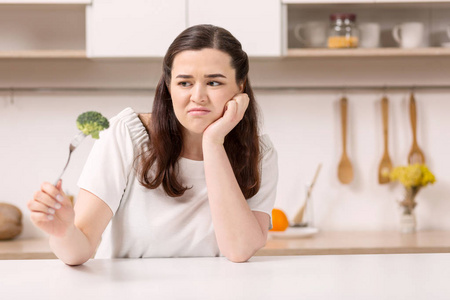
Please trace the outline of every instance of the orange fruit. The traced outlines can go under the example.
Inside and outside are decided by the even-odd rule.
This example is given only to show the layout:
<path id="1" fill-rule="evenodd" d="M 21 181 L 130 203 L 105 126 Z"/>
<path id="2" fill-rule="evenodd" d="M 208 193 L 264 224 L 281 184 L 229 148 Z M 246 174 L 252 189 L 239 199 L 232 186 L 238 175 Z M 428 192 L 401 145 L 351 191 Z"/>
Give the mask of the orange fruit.
<path id="1" fill-rule="evenodd" d="M 269 231 L 285 231 L 289 226 L 289 222 L 285 214 L 282 210 L 274 208 L 272 211 L 272 220 L 273 228 Z"/>

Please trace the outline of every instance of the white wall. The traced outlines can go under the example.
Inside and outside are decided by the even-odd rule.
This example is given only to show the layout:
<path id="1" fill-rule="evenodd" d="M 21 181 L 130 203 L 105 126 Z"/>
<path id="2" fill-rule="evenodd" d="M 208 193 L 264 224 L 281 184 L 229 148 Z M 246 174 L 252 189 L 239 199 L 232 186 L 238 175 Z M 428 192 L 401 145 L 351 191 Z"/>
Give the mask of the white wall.
<path id="1" fill-rule="evenodd" d="M 263 59 L 251 62 L 251 78 L 263 116 L 262 131 L 269 133 L 278 151 L 280 174 L 276 206 L 283 209 L 292 219 L 303 198 L 303 185 L 312 178 L 318 162 L 324 164 L 313 194 L 316 224 L 321 230 L 395 230 L 398 223 L 398 207 L 396 203 L 403 193 L 398 185 L 377 185 L 377 170 L 382 151 L 380 103 L 382 91 L 346 91 L 349 102 L 349 154 L 355 168 L 355 181 L 347 187 L 337 181 L 337 166 L 341 152 L 341 134 L 338 102 L 342 91 L 307 91 L 292 89 L 268 90 L 267 87 L 332 85 L 435 84 L 448 84 L 450 80 L 450 62 L 446 59 L 335 60 Z M 15 92 L 13 104 L 10 92 L 0 92 L 0 201 L 15 204 L 23 211 L 25 228 L 22 237 L 33 237 L 43 235 L 30 223 L 26 203 L 43 180 L 53 181 L 61 171 L 68 153 L 68 144 L 77 131 L 74 121 L 80 112 L 96 109 L 110 118 L 129 105 L 141 112 L 150 110 L 153 92 Z M 160 61 L 4 60 L 0 62 L 0 83 L 2 87 L 18 86 L 27 87 L 137 87 L 150 88 L 155 86 L 160 74 Z M 416 94 L 418 110 L 418 137 L 431 169 L 437 177 L 437 183 L 420 192 L 417 207 L 419 229 L 450 229 L 450 156 L 450 90 L 418 90 Z M 411 144 L 411 134 L 408 111 L 408 91 L 388 91 L 390 102 L 390 153 L 394 164 L 404 164 Z M 76 181 L 93 142 L 88 138 L 74 154 L 64 177 L 64 189 L 71 193 L 77 193 Z"/>
<path id="2" fill-rule="evenodd" d="M 267 93 L 259 96 L 259 100 L 265 114 L 265 129 L 271 136 L 279 152 L 280 180 L 276 205 L 286 211 L 291 219 L 302 202 L 304 193 L 304 184 L 312 179 L 318 163 L 322 163 L 323 167 L 313 194 L 316 224 L 322 230 L 395 230 L 398 223 L 398 206 L 395 200 L 400 200 L 403 191 L 398 184 L 379 185 L 377 181 L 378 164 L 382 157 L 383 145 L 380 105 L 381 93 L 348 93 L 349 107 L 349 132 L 348 149 L 355 173 L 355 180 L 349 186 L 340 184 L 337 178 L 337 170 L 342 148 L 338 93 L 322 93 L 318 94 L 288 92 L 284 93 Z M 419 144 L 425 152 L 427 160 L 438 181 L 434 186 L 426 188 L 419 194 L 417 212 L 420 229 L 448 229 L 450 225 L 448 214 L 450 210 L 450 176 L 448 155 L 450 148 L 450 121 L 448 117 L 450 112 L 450 103 L 444 94 L 430 92 L 416 94 L 419 116 Z M 408 106 L 409 94 L 403 92 L 389 93 L 390 105 L 390 154 L 394 165 L 405 164 L 411 143 Z"/>

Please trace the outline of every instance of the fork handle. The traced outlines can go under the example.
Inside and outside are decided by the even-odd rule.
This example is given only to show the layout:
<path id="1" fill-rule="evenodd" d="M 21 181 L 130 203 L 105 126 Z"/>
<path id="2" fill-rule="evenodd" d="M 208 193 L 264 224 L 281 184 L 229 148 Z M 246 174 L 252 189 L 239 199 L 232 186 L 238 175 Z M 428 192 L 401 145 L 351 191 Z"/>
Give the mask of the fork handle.
<path id="1" fill-rule="evenodd" d="M 69 147 L 69 156 L 61 174 L 59 176 L 54 185 L 56 186 L 58 182 L 61 178 L 65 171 L 69 163 L 70 159 L 72 153 L 84 139 L 87 136 L 82 132 L 80 131 L 72 140 Z"/>
<path id="2" fill-rule="evenodd" d="M 60 180 L 66 169 L 69 163 L 73 150 L 71 150 L 70 149 L 69 154 L 66 165 L 64 167 L 61 173 L 56 180 L 54 184 L 54 186 L 57 186 L 58 181 Z"/>

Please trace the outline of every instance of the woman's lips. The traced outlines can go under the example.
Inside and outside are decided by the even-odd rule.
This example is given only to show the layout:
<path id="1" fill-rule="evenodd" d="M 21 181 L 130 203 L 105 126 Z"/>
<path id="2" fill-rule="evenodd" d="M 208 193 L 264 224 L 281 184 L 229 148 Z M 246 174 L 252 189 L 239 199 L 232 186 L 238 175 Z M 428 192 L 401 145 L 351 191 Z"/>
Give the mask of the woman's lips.
<path id="1" fill-rule="evenodd" d="M 202 108 L 193 108 L 195 109 L 190 109 L 188 112 L 190 115 L 199 116 L 205 115 L 209 113 L 210 111 L 210 110 Z"/>

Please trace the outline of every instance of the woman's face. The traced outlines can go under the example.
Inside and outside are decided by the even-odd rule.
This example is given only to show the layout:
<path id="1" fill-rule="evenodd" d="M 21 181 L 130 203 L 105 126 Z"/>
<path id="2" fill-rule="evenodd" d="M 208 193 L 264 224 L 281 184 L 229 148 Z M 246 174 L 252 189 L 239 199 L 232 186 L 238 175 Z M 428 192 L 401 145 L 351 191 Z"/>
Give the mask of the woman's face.
<path id="1" fill-rule="evenodd" d="M 231 57 L 226 53 L 216 49 L 205 48 L 201 50 L 185 51 L 181 52 L 175 56 L 173 63 L 171 77 L 170 90 L 174 111 L 177 118 L 184 128 L 190 133 L 202 134 L 207 127 L 223 115 L 226 103 L 242 90 L 242 84 L 240 87 L 235 80 L 235 71 L 231 65 Z"/>

